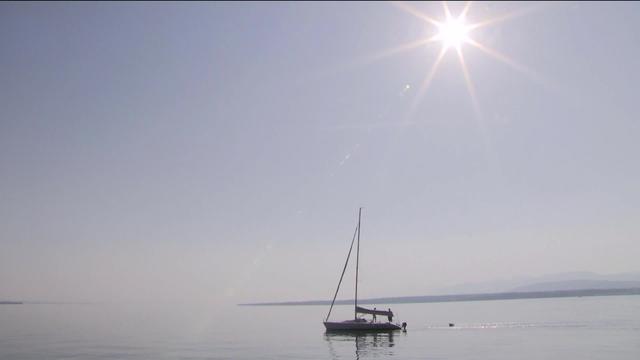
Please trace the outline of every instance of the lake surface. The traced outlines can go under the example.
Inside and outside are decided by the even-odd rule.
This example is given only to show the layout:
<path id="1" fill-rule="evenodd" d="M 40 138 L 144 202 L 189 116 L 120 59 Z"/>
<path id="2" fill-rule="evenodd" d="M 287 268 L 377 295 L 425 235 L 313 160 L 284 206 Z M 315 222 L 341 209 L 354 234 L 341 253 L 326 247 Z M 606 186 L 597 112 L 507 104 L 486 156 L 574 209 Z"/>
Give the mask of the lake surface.
<path id="1" fill-rule="evenodd" d="M 328 307 L 324 306 L 252 307 L 198 305 L 114 304 L 62 305 L 0 305 L 0 359 L 379 359 L 383 358 L 418 359 L 640 359 L 640 296 L 593 297 L 413 304 L 377 305 L 384 309 L 391 307 L 399 320 L 408 322 L 408 331 L 372 335 L 326 335 L 322 323 Z M 352 306 L 337 306 L 331 319 L 338 320 L 353 317 Z"/>

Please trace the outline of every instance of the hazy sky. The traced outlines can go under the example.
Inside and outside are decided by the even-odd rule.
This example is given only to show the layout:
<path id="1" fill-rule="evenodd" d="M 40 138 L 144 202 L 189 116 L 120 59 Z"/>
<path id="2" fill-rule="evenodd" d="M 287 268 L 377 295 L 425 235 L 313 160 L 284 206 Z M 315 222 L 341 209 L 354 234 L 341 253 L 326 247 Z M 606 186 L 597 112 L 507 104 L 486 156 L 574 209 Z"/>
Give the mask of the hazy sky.
<path id="1" fill-rule="evenodd" d="M 425 93 L 418 91 L 441 51 L 438 41 L 382 58 L 381 52 L 436 34 L 436 27 L 390 3 L 0 3 L 0 299 L 75 301 L 200 300 L 223 302 L 331 298 L 355 227 L 358 206 L 363 206 L 360 294 L 364 297 L 423 294 L 449 284 L 581 270 L 605 273 L 640 271 L 640 140 L 639 105 L 640 3 L 571 3 L 567 4 L 473 3 L 467 15 L 469 24 L 513 13 L 517 15 L 472 31 L 472 38 L 505 56 L 493 56 L 467 43 L 461 46 L 476 101 L 475 108 L 455 49 L 446 52 Z M 442 3 L 413 5 L 436 20 L 445 18 Z M 461 13 L 463 4 L 449 4 L 453 15 Z M 343 297 L 352 296 L 350 277 Z"/>

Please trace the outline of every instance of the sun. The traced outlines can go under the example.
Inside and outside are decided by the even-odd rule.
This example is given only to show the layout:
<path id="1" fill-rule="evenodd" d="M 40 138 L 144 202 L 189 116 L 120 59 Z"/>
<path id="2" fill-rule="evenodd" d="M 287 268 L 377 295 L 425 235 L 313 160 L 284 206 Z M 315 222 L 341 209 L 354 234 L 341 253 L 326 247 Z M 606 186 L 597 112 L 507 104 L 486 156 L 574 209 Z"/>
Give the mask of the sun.
<path id="1" fill-rule="evenodd" d="M 429 30 L 430 36 L 419 38 L 413 41 L 383 51 L 371 57 L 372 61 L 434 43 L 441 43 L 440 50 L 421 82 L 416 88 L 414 97 L 406 116 L 408 118 L 412 117 L 420 100 L 429 87 L 437 72 L 439 66 L 447 53 L 455 53 L 459 61 L 469 95 L 476 115 L 480 118 L 481 114 L 479 103 L 463 49 L 463 45 L 468 45 L 473 48 L 477 49 L 523 74 L 540 83 L 549 83 L 534 71 L 519 63 L 498 51 L 482 43 L 475 38 L 482 34 L 471 33 L 481 28 L 499 23 L 528 13 L 540 7 L 540 5 L 529 6 L 491 18 L 479 19 L 472 23 L 467 22 L 467 15 L 470 11 L 472 1 L 466 2 L 460 12 L 453 15 L 446 1 L 441 3 L 445 15 L 441 18 L 433 17 L 415 8 L 412 2 L 393 2 L 391 4 L 403 11 L 418 18 L 436 31 Z"/>
<path id="2" fill-rule="evenodd" d="M 464 43 L 469 41 L 469 31 L 471 30 L 471 26 L 467 25 L 464 14 L 454 19 L 450 14 L 447 14 L 447 19 L 443 22 L 437 24 L 438 32 L 434 40 L 442 41 L 443 48 L 446 50 L 450 48 L 460 49 L 460 46 Z"/>

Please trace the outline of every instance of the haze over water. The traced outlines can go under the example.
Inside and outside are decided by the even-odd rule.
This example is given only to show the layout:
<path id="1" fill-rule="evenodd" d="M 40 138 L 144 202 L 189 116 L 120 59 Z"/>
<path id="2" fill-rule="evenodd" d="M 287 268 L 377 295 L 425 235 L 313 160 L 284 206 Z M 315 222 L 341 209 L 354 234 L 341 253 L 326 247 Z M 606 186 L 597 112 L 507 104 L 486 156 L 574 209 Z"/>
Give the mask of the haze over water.
<path id="1" fill-rule="evenodd" d="M 161 306 L 145 304 L 113 305 L 101 304 L 0 306 L 0 359 L 217 359 L 373 359 L 386 357 L 404 359 L 603 359 L 636 360 L 640 350 L 640 296 L 610 296 L 600 297 L 390 305 L 400 321 L 408 321 L 408 332 L 356 335 L 342 334 L 326 335 L 321 321 L 329 308 L 325 306 L 286 306 L 248 307 L 174 304 Z M 342 319 L 353 315 L 351 306 L 337 306 L 332 317 Z M 453 329 L 447 325 L 451 322 L 456 323 Z M 380 303 L 380 309 L 389 307 Z"/>

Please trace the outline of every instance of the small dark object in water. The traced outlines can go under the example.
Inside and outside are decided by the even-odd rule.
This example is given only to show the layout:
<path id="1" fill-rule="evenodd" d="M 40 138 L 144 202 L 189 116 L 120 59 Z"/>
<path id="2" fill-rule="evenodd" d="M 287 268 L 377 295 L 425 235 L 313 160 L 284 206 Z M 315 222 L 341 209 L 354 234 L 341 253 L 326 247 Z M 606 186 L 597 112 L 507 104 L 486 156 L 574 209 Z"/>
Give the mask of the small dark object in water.
<path id="1" fill-rule="evenodd" d="M 453 327 L 456 325 L 453 323 L 449 323 L 449 327 Z"/>
<path id="2" fill-rule="evenodd" d="M 405 322 L 403 322 L 402 325 L 402 331 L 405 332 L 406 332 L 407 323 Z"/>

